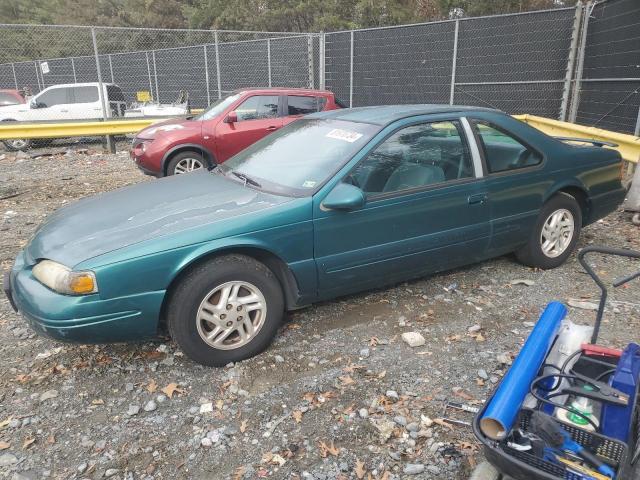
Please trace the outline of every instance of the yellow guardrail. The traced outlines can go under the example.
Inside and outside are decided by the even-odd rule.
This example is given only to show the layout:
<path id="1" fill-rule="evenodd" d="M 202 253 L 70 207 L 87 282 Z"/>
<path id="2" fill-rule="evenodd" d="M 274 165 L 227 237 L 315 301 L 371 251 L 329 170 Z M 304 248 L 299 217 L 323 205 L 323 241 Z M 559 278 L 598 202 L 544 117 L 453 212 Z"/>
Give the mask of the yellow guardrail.
<path id="1" fill-rule="evenodd" d="M 640 138 L 633 135 L 623 134 L 602 129 L 575 124 L 527 114 L 522 115 L 515 115 L 514 117 L 551 136 L 572 137 L 611 142 L 618 145 L 615 149 L 620 152 L 623 159 L 629 162 L 637 164 L 640 159 Z"/>
<path id="2" fill-rule="evenodd" d="M 5 122 L 0 123 L 0 140 L 78 137 L 122 135 L 130 133 L 135 133 L 148 126 L 156 122 L 166 120 L 162 118 L 144 118 L 142 119 L 99 121 L 53 123 L 39 123 Z"/>

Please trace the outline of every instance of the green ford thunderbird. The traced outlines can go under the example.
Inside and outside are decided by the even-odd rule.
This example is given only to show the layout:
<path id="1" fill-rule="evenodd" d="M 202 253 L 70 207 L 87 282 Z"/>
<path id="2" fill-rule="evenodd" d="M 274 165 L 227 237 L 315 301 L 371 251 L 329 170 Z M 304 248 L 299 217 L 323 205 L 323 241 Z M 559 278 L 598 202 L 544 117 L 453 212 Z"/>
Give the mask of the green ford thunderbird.
<path id="1" fill-rule="evenodd" d="M 599 144 L 578 146 L 548 136 L 500 112 L 481 108 L 432 105 L 407 105 L 348 109 L 312 114 L 259 141 L 214 169 L 147 182 L 79 201 L 54 213 L 40 226 L 3 281 L 10 301 L 36 331 L 60 340 L 87 342 L 119 342 L 151 337 L 166 329 L 186 354 L 198 363 L 217 366 L 251 357 L 267 347 L 279 328 L 284 312 L 316 302 L 433 273 L 512 252 L 524 264 L 547 269 L 561 265 L 573 251 L 582 228 L 616 209 L 623 199 L 620 154 Z"/>

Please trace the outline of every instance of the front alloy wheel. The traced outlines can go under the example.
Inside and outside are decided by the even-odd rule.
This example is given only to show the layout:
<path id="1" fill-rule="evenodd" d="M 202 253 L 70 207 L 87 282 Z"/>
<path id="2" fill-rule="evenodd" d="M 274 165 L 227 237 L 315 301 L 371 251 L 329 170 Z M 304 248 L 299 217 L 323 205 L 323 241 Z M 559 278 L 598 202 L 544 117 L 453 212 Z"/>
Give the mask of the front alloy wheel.
<path id="1" fill-rule="evenodd" d="M 175 165 L 173 174 L 181 174 L 186 173 L 203 168 L 203 164 L 201 160 L 196 158 L 187 157 L 182 159 Z"/>
<path id="2" fill-rule="evenodd" d="M 166 313 L 170 335 L 186 355 L 196 362 L 209 366 L 221 366 L 251 357 L 261 352 L 269 345 L 280 326 L 284 311 L 284 296 L 279 280 L 269 268 L 252 257 L 238 254 L 230 254 L 211 259 L 188 270 L 171 290 Z"/>
<path id="3" fill-rule="evenodd" d="M 196 318 L 198 332 L 203 341 L 215 349 L 226 350 L 239 348 L 249 343 L 258 334 L 264 323 L 267 311 L 265 298 L 261 291 L 255 286 L 247 282 L 237 281 L 230 281 L 215 288 L 207 294 L 200 304 Z"/>
<path id="4" fill-rule="evenodd" d="M 563 254 L 571 243 L 575 229 L 575 222 L 572 213 L 566 209 L 560 209 L 553 212 L 545 221 L 540 236 L 540 243 L 542 251 L 548 258 L 555 258 Z"/>

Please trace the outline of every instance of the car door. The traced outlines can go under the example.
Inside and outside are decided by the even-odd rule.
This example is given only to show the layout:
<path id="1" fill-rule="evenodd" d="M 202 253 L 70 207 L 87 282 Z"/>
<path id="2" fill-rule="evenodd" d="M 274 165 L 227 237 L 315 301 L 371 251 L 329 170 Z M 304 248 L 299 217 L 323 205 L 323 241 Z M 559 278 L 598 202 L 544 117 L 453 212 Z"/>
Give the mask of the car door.
<path id="1" fill-rule="evenodd" d="M 67 108 L 71 100 L 69 89 L 68 87 L 50 87 L 32 98 L 30 102 L 30 110 L 27 112 L 25 120 L 30 121 L 67 119 L 69 118 Z"/>
<path id="2" fill-rule="evenodd" d="M 101 105 L 98 86 L 94 85 L 88 85 L 84 86 L 78 86 L 70 87 L 71 102 L 67 106 L 66 111 L 68 118 L 77 119 L 94 119 L 103 117 L 102 105 Z"/>
<path id="3" fill-rule="evenodd" d="M 489 249 L 491 256 L 509 253 L 527 242 L 536 221 L 546 191 L 550 181 L 541 168 L 544 160 L 543 154 L 509 131 L 505 127 L 483 119 L 474 119 L 472 123 L 486 170 L 485 184 L 488 194 L 492 228 L 492 237 Z"/>
<path id="4" fill-rule="evenodd" d="M 467 139 L 470 128 L 465 119 L 445 118 L 432 121 L 427 119 L 385 130 L 385 138 L 372 149 L 342 181 L 358 186 L 367 195 L 364 207 L 350 211 L 327 210 L 319 203 L 314 206 L 314 244 L 321 298 L 382 285 L 473 262 L 483 258 L 489 243 L 490 225 L 479 155 L 476 148 Z"/>
<path id="5" fill-rule="evenodd" d="M 283 124 L 286 125 L 305 115 L 321 111 L 326 103 L 326 98 L 313 95 L 306 95 L 298 94 L 296 95 L 287 95 L 285 105 L 285 115 L 283 119 Z"/>
<path id="6" fill-rule="evenodd" d="M 265 136 L 282 127 L 283 123 L 281 115 L 280 95 L 252 95 L 235 108 L 238 121 L 231 123 L 226 121 L 219 122 L 216 128 L 215 151 L 219 161 L 224 161 Z"/>

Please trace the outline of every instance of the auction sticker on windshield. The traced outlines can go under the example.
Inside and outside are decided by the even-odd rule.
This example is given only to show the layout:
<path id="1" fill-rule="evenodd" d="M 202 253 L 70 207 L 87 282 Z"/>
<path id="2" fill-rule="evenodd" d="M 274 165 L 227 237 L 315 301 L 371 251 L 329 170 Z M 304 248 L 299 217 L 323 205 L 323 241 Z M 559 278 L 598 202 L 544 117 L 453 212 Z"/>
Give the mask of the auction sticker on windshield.
<path id="1" fill-rule="evenodd" d="M 347 142 L 352 143 L 356 141 L 364 135 L 359 133 L 337 128 L 332 130 L 326 134 L 326 138 L 332 138 L 342 140 Z"/>

